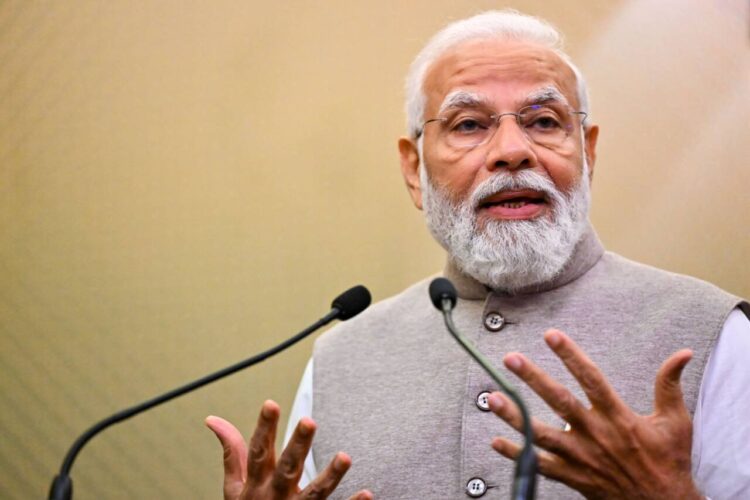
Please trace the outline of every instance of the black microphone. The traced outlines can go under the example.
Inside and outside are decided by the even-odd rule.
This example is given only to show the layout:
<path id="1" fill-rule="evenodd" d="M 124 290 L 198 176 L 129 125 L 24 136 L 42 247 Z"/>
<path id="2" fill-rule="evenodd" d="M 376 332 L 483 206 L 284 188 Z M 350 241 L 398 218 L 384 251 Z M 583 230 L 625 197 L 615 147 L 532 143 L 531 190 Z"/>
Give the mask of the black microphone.
<path id="1" fill-rule="evenodd" d="M 75 458 L 88 441 L 106 428 L 173 399 L 262 361 L 293 345 L 318 329 L 336 319 L 345 320 L 352 318 L 367 308 L 371 302 L 371 295 L 365 286 L 358 285 L 344 292 L 333 300 L 330 312 L 309 327 L 289 339 L 274 347 L 247 359 L 137 405 L 112 415 L 94 425 L 79 437 L 73 444 L 66 455 L 59 473 L 53 480 L 48 497 L 49 500 L 70 500 L 72 496 L 72 480 L 69 475 Z"/>
<path id="2" fill-rule="evenodd" d="M 457 301 L 457 293 L 452 283 L 444 278 L 436 278 L 431 283 L 429 287 L 430 298 L 434 306 L 443 313 L 445 323 L 448 330 L 464 349 L 471 355 L 514 402 L 518 407 L 522 415 L 525 441 L 523 449 L 516 462 L 512 495 L 512 500 L 529 500 L 535 497 L 537 465 L 536 455 L 533 448 L 533 434 L 529 412 L 515 389 L 491 364 L 489 360 L 456 329 L 452 317 L 452 311 Z"/>

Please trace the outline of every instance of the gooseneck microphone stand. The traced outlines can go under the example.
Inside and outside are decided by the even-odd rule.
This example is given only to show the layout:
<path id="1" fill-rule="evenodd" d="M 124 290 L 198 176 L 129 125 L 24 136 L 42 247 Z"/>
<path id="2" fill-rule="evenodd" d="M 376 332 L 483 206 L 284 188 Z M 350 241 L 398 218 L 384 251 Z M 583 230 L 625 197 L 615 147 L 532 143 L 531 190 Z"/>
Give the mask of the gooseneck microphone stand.
<path id="1" fill-rule="evenodd" d="M 51 486 L 48 500 L 72 500 L 72 480 L 70 476 L 70 471 L 77 456 L 85 444 L 95 436 L 107 428 L 156 406 L 164 403 L 264 360 L 291 346 L 325 325 L 336 319 L 345 320 L 358 314 L 369 306 L 371 298 L 369 292 L 364 286 L 358 285 L 344 292 L 333 301 L 331 311 L 313 324 L 289 339 L 274 347 L 233 365 L 201 378 L 137 405 L 114 414 L 95 424 L 80 436 L 73 444 L 65 456 L 59 473 L 54 479 Z"/>
<path id="2" fill-rule="evenodd" d="M 452 312 L 457 300 L 457 293 L 452 283 L 444 278 L 437 278 L 431 282 L 429 289 L 430 296 L 434 306 L 443 313 L 445 324 L 448 330 L 456 340 L 466 351 L 490 376 L 501 388 L 506 395 L 516 404 L 520 411 L 523 422 L 524 446 L 516 462 L 512 495 L 512 500 L 530 500 L 535 497 L 537 466 L 537 460 L 533 445 L 534 439 L 530 416 L 525 404 L 515 389 L 492 365 L 488 359 L 457 330 L 453 321 Z"/>

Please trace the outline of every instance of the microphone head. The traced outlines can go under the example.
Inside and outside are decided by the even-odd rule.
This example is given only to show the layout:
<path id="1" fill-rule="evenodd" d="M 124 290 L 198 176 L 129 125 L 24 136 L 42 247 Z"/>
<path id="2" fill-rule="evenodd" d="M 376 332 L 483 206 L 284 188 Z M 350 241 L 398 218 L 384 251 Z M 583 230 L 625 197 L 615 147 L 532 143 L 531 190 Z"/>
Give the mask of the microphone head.
<path id="1" fill-rule="evenodd" d="M 332 309 L 338 309 L 338 313 L 337 318 L 341 320 L 347 320 L 365 310 L 371 304 L 371 295 L 367 288 L 361 285 L 357 285 L 344 292 L 334 299 L 331 305 Z"/>
<path id="2" fill-rule="evenodd" d="M 457 300 L 457 293 L 455 288 L 449 280 L 445 278 L 440 277 L 433 280 L 430 284 L 429 289 L 429 293 L 432 303 L 438 310 L 443 311 L 443 300 L 446 299 L 450 300 L 450 307 L 451 311 L 455 307 Z"/>

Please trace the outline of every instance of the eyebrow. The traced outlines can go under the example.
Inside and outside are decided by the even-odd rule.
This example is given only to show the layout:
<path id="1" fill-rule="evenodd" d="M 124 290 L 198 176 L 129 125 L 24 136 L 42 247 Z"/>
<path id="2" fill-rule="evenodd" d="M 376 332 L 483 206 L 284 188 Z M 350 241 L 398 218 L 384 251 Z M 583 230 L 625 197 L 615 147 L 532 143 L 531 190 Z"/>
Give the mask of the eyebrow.
<path id="1" fill-rule="evenodd" d="M 492 107 L 489 99 L 480 94 L 464 90 L 454 90 L 447 95 L 443 101 L 439 109 L 438 114 L 442 114 L 446 111 L 453 108 Z M 522 107 L 537 104 L 547 103 L 551 101 L 569 105 L 568 100 L 557 87 L 553 85 L 549 85 L 535 90 L 526 96 L 523 101 Z"/>
<path id="2" fill-rule="evenodd" d="M 565 96 L 561 93 L 557 87 L 550 85 L 538 89 L 530 93 L 524 100 L 524 106 L 544 103 L 546 102 L 555 101 L 567 105 L 569 105 L 568 101 Z"/>
<path id="3" fill-rule="evenodd" d="M 456 108 L 490 106 L 488 99 L 482 95 L 464 90 L 456 90 L 449 93 L 445 98 L 439 109 L 438 114 L 443 114 L 447 109 Z"/>

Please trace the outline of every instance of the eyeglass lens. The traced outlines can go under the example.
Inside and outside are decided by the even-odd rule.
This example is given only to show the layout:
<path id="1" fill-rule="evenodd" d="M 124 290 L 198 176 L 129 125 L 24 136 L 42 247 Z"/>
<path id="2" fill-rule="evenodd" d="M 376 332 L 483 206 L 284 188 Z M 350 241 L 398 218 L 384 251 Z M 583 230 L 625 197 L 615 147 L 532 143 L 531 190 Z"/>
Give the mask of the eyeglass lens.
<path id="1" fill-rule="evenodd" d="M 519 126 L 532 141 L 543 146 L 554 147 L 563 144 L 569 136 L 573 128 L 573 115 L 567 110 L 563 108 L 558 109 L 545 105 L 532 105 L 522 109 L 517 113 L 490 114 L 481 110 L 469 109 L 458 110 L 438 120 L 441 125 L 441 136 L 450 147 L 461 149 L 465 149 L 478 146 L 489 140 L 495 133 L 500 124 L 502 118 L 506 116 L 514 116 Z"/>

